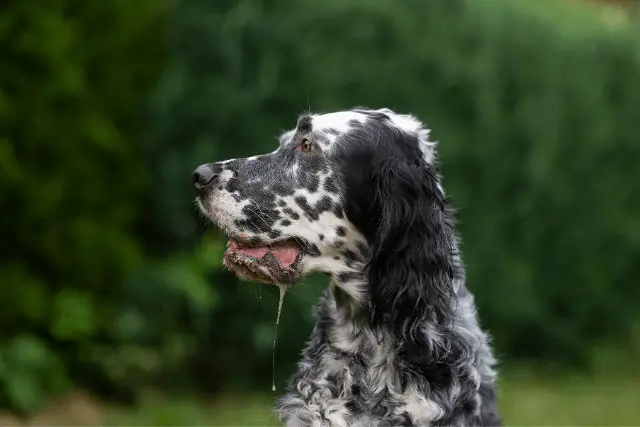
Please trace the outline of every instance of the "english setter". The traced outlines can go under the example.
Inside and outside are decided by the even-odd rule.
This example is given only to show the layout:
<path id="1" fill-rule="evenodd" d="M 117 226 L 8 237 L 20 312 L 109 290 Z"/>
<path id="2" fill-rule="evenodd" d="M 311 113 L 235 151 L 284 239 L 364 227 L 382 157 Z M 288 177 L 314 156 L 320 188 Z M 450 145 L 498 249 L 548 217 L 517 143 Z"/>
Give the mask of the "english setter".
<path id="1" fill-rule="evenodd" d="M 223 264 L 241 278 L 275 284 L 292 284 L 312 272 L 327 273 L 332 284 L 317 307 L 317 322 L 286 393 L 275 408 L 285 426 L 494 426 L 502 424 L 497 407 L 496 366 L 488 336 L 479 326 L 473 297 L 465 286 L 465 273 L 454 228 L 454 216 L 445 197 L 436 162 L 436 144 L 429 140 L 429 130 L 414 116 L 395 113 L 388 109 L 356 109 L 328 114 L 300 116 L 294 129 L 281 134 L 278 148 L 269 154 L 200 165 L 193 175 L 200 209 L 230 237 Z"/>

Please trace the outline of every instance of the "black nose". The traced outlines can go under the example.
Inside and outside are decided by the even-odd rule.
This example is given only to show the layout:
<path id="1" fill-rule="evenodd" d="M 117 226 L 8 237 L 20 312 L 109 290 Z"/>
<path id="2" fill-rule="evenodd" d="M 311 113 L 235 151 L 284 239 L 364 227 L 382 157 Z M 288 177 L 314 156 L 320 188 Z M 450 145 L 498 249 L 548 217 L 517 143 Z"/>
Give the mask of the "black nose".
<path id="1" fill-rule="evenodd" d="M 201 190 L 206 186 L 215 182 L 219 175 L 221 169 L 218 165 L 214 164 L 205 164 L 200 166 L 194 171 L 193 176 L 194 185 L 196 189 Z"/>

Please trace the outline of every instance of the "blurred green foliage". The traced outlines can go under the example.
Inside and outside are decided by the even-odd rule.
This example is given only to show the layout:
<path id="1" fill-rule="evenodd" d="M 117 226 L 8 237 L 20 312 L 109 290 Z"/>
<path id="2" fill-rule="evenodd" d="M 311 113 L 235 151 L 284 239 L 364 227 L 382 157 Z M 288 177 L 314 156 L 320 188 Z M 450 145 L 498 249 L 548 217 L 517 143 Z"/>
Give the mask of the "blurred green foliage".
<path id="1" fill-rule="evenodd" d="M 141 217 L 146 175 L 139 139 L 144 128 L 142 121 L 147 92 L 157 78 L 164 53 L 163 4 L 154 0 L 94 2 L 59 0 L 48 2 L 23 1 L 4 4 L 0 16 L 0 44 L 3 58 L 0 72 L 0 205 L 2 210 L 0 252 L 0 402 L 25 412 L 38 408 L 44 395 L 60 392 L 77 376 L 76 368 L 84 363 L 83 356 L 102 340 L 114 317 L 114 310 L 123 299 L 124 276 L 142 260 L 135 229 Z"/>
<path id="2" fill-rule="evenodd" d="M 631 330 L 640 313 L 640 199 L 635 194 L 640 171 L 634 164 L 640 153 L 633 121 L 640 110 L 640 47 L 631 26 L 609 28 L 588 13 L 572 12 L 552 0 L 407 0 L 401 8 L 394 0 L 217 0 L 131 1 L 89 2 L 58 0 L 50 2 L 9 2 L 0 18 L 0 44 L 4 56 L 0 74 L 0 251 L 0 405 L 23 411 L 37 410 L 43 398 L 78 383 L 111 395 L 128 395 L 152 384 L 179 391 L 196 389 L 213 393 L 228 385 L 270 387 L 272 343 L 277 309 L 277 288 L 240 283 L 220 266 L 225 239 L 207 226 L 193 207 L 191 173 L 198 164 L 273 150 L 279 132 L 294 125 L 297 113 L 327 111 L 360 105 L 391 108 L 427 119 L 439 144 L 446 188 L 457 206 L 469 285 L 476 294 L 483 323 L 493 333 L 499 358 L 506 362 L 529 360 L 567 367 L 586 366 L 640 356 L 640 329 Z M 324 277 L 314 276 L 295 286 L 286 297 L 278 333 L 275 374 L 277 389 L 291 372 L 313 323 L 311 307 L 326 286 Z"/>
<path id="3" fill-rule="evenodd" d="M 190 172 L 201 163 L 271 151 L 281 130 L 294 125 L 296 115 L 304 110 L 327 111 L 360 105 L 391 108 L 415 114 L 428 121 L 440 146 L 445 184 L 458 210 L 469 285 L 476 292 L 483 323 L 494 335 L 499 358 L 504 361 L 523 359 L 567 366 L 590 366 L 593 350 L 603 342 L 626 343 L 639 312 L 640 199 L 634 195 L 640 173 L 634 164 L 640 153 L 633 121 L 640 109 L 639 46 L 630 28 L 611 29 L 588 13 L 558 13 L 561 7 L 552 2 L 435 0 L 398 3 L 390 0 L 220 1 L 176 1 L 171 14 L 170 63 L 153 97 L 154 137 L 148 153 L 153 171 L 151 238 L 159 252 L 190 246 L 202 233 L 199 216 L 185 209 L 192 201 Z M 261 288 L 239 283 L 222 271 L 212 279 L 217 303 L 209 337 L 216 347 L 204 350 L 212 375 L 198 371 L 212 383 L 241 378 L 269 384 L 270 334 L 275 314 L 275 301 L 268 306 L 255 295 Z M 281 330 L 277 353 L 280 379 L 289 373 L 310 327 L 310 303 L 318 295 L 316 285 L 293 288 L 297 294 L 285 302 L 282 328 L 295 324 L 295 333 Z"/>

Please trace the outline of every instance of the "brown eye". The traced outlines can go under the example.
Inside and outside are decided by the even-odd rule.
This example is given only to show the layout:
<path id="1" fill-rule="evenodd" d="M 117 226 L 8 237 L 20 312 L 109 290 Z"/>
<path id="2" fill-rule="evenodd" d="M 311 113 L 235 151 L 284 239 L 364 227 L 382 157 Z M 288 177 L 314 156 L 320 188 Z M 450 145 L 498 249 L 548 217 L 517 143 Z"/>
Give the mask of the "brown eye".
<path id="1" fill-rule="evenodd" d="M 308 152 L 312 151 L 313 147 L 312 143 L 307 139 L 305 137 L 299 147 L 299 150 L 304 152 Z"/>

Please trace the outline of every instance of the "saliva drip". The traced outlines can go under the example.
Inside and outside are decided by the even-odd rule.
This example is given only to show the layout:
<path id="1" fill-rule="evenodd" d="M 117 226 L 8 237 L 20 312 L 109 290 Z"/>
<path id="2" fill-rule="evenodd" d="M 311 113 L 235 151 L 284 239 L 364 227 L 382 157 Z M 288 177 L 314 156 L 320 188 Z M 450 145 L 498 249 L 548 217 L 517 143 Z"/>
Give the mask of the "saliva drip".
<path id="1" fill-rule="evenodd" d="M 279 323 L 281 311 L 282 306 L 287 287 L 286 285 L 278 284 L 279 290 L 279 303 L 277 317 L 276 326 L 274 336 L 272 352 L 272 391 L 276 392 L 275 381 L 275 352 L 277 336 L 277 331 Z"/>

